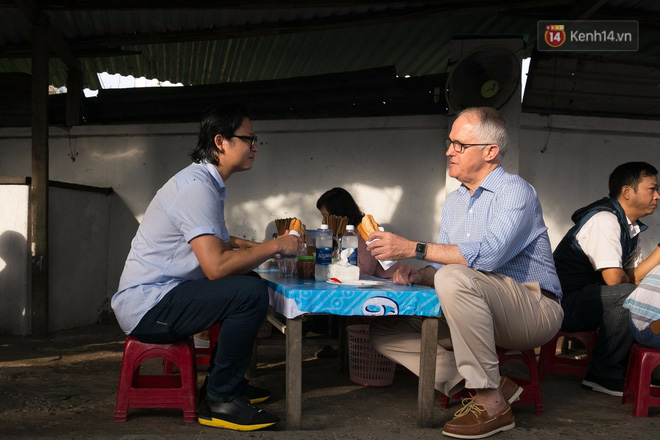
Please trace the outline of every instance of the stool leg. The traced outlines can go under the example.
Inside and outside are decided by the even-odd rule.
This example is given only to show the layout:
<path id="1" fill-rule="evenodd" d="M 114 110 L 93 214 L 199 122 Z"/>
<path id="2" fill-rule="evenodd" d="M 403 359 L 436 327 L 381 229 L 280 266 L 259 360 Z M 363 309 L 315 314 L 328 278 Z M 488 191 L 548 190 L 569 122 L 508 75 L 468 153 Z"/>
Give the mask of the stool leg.
<path id="1" fill-rule="evenodd" d="M 650 390 L 650 383 L 652 372 L 651 365 L 647 365 L 647 357 L 643 352 L 638 357 L 638 365 L 635 372 L 635 377 L 636 381 L 632 384 L 635 388 L 635 396 L 633 402 L 633 417 L 648 417 Z"/>
<path id="2" fill-rule="evenodd" d="M 639 351 L 638 347 L 635 343 L 630 351 L 627 369 L 627 371 L 624 383 L 624 389 L 622 399 L 622 404 L 633 403 L 635 399 L 636 394 L 635 392 L 639 374 L 637 368 L 635 368 Z"/>
<path id="3" fill-rule="evenodd" d="M 545 379 L 547 374 L 549 365 L 553 360 L 556 355 L 556 347 L 559 336 L 558 334 L 545 344 L 541 346 L 538 369 L 539 369 L 539 375 L 540 379 Z"/>
<path id="4" fill-rule="evenodd" d="M 441 394 L 441 406 L 446 409 L 449 403 L 449 398 L 447 395 L 443 394 Z"/>
<path id="5" fill-rule="evenodd" d="M 132 363 L 128 358 L 127 351 L 130 341 L 126 340 L 122 360 L 122 364 L 120 373 L 114 417 L 115 422 L 126 422 L 129 403 L 129 398 L 135 372 L 133 369 Z"/>
<path id="6" fill-rule="evenodd" d="M 535 413 L 537 415 L 542 415 L 544 411 L 543 401 L 541 392 L 540 381 L 538 370 L 536 362 L 536 356 L 534 350 L 527 350 L 523 352 L 526 359 L 526 363 L 529 370 L 531 385 L 533 388 L 534 397 Z"/>

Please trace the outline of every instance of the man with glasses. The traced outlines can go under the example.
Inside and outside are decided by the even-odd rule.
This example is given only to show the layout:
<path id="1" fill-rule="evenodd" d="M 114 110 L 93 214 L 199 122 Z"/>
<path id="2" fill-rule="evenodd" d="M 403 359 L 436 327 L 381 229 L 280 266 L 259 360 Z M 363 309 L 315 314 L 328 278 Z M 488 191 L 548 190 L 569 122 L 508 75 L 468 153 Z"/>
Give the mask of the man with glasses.
<path id="1" fill-rule="evenodd" d="M 649 271 L 660 263 L 660 247 L 644 261 L 638 239 L 640 233 L 647 228 L 639 219 L 653 213 L 659 200 L 657 169 L 646 162 L 628 162 L 616 167 L 609 177 L 609 196 L 594 202 L 576 211 L 571 218 L 575 225 L 570 229 L 554 251 L 554 259 L 564 295 L 562 304 L 565 314 L 562 329 L 569 331 L 588 331 L 598 329 L 597 343 L 582 383 L 583 388 L 618 397 L 623 395 L 628 355 L 634 338 L 629 328 L 629 312 L 623 306 L 626 299 Z"/>
<path id="2" fill-rule="evenodd" d="M 118 292 L 113 296 L 111 304 L 121 327 L 127 334 L 147 343 L 169 343 L 189 337 L 220 323 L 218 340 L 209 362 L 209 374 L 200 393 L 201 399 L 198 411 L 198 422 L 204 425 L 244 431 L 261 429 L 279 422 L 278 418 L 252 405 L 269 399 L 270 391 L 247 384 L 244 380 L 258 331 L 267 313 L 269 302 L 266 284 L 251 270 L 275 255 L 296 255 L 301 244 L 299 237 L 286 235 L 264 243 L 257 243 L 230 236 L 224 219 L 224 202 L 227 196 L 226 181 L 235 173 L 251 169 L 258 150 L 250 119 L 242 106 L 228 104 L 215 106 L 207 111 L 202 120 L 197 146 L 191 153 L 193 163 L 180 171 L 161 188 L 148 206 L 134 239 L 120 280 Z"/>
<path id="3" fill-rule="evenodd" d="M 559 301 L 561 291 L 552 258 L 552 252 L 538 197 L 533 187 L 518 176 L 506 173 L 500 163 L 508 141 L 506 121 L 496 110 L 489 108 L 468 108 L 460 113 L 452 126 L 447 145 L 449 175 L 462 184 L 448 196 L 443 208 L 439 238 L 435 244 L 411 241 L 391 233 L 375 232 L 368 238 L 373 241 L 367 249 L 379 260 L 415 258 L 431 263 L 418 270 L 406 263 L 394 273 L 393 282 L 400 284 L 423 284 L 435 287 L 442 311 L 436 362 L 436 389 L 450 397 L 464 388 L 474 390 L 474 398 L 464 400 L 464 407 L 443 427 L 443 435 L 460 438 L 481 438 L 516 427 L 510 406 L 523 390 L 508 378 L 500 376 L 496 346 L 519 350 L 532 349 L 550 340 L 559 330 L 563 315 Z M 418 374 L 421 343 L 421 318 L 388 317 L 374 322 L 371 328 L 371 342 L 378 351 Z"/>

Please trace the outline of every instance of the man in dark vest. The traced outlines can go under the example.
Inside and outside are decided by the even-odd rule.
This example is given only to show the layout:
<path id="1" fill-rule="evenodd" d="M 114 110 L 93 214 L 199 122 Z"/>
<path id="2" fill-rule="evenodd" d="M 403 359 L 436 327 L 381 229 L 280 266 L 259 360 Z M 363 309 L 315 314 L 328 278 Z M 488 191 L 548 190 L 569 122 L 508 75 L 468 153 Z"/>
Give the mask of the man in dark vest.
<path id="1" fill-rule="evenodd" d="M 654 213 L 659 198 L 657 169 L 645 162 L 629 162 L 618 166 L 609 176 L 609 196 L 580 209 L 573 214 L 572 219 L 575 224 L 567 233 L 553 253 L 556 267 L 564 295 L 562 305 L 565 313 L 562 328 L 566 331 L 582 331 L 598 329 L 598 342 L 581 386 L 585 388 L 615 396 L 622 396 L 625 378 L 627 357 L 633 340 L 628 324 L 629 312 L 622 307 L 624 301 L 651 269 L 660 263 L 660 248 L 656 248 L 648 258 L 643 258 L 638 238 L 640 233 L 648 227 L 638 219 Z"/>

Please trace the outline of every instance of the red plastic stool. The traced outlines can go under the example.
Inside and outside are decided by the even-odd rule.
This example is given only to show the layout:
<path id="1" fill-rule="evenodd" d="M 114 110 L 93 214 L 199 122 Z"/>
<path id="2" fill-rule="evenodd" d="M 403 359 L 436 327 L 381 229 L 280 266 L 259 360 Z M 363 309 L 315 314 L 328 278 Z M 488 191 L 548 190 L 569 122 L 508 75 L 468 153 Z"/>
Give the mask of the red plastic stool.
<path id="1" fill-rule="evenodd" d="M 208 348 L 201 348 L 199 347 L 195 348 L 195 353 L 196 363 L 203 365 L 208 365 L 212 351 L 217 342 L 219 333 L 220 323 L 214 325 L 208 329 L 210 339 Z"/>
<path id="2" fill-rule="evenodd" d="M 622 400 L 622 403 L 633 403 L 633 417 L 648 417 L 648 413 L 649 407 L 660 407 L 660 389 L 651 387 L 650 383 L 653 370 L 660 365 L 660 350 L 651 349 L 636 343 L 632 346 L 629 358 L 627 372 Z"/>
<path id="3" fill-rule="evenodd" d="M 582 375 L 586 374 L 588 365 L 597 342 L 597 331 L 569 332 L 560 330 L 553 339 L 548 342 L 541 347 L 539 359 L 539 377 L 544 380 L 548 372 L 556 372 Z M 580 341 L 585 347 L 587 351 L 587 359 L 577 359 L 557 356 L 556 352 L 558 339 L 562 337 L 576 339 Z"/>
<path id="4" fill-rule="evenodd" d="M 523 391 L 518 400 L 513 403 L 512 406 L 527 404 L 534 404 L 535 408 L 535 414 L 539 415 L 543 414 L 544 410 L 535 352 L 531 349 L 522 351 L 516 350 L 507 350 L 497 346 L 497 351 L 500 367 L 509 361 L 514 360 L 520 361 L 529 369 L 530 380 L 527 380 L 515 377 L 508 377 L 522 387 Z M 469 396 L 469 390 L 464 390 L 451 397 L 459 400 Z M 449 402 L 449 397 L 443 394 L 441 396 L 441 403 L 442 407 L 447 407 Z"/>
<path id="5" fill-rule="evenodd" d="M 155 344 L 143 343 L 132 337 L 128 337 L 125 343 L 114 417 L 116 422 L 126 422 L 128 408 L 182 408 L 184 415 L 184 422 L 197 422 L 197 400 L 196 373 L 194 359 L 194 346 L 191 338 L 171 344 Z M 140 375 L 140 364 L 152 358 L 160 358 L 177 366 L 181 375 Z"/>

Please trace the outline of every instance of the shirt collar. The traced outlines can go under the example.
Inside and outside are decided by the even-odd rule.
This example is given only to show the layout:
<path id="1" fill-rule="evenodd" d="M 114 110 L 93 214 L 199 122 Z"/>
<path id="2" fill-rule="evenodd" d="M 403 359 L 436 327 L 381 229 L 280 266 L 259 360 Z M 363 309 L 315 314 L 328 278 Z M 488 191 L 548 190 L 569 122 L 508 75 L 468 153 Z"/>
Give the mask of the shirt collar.
<path id="1" fill-rule="evenodd" d="M 501 165 L 499 165 L 489 173 L 475 190 L 473 195 L 479 193 L 480 189 L 485 190 L 492 192 L 500 186 L 503 178 L 506 173 Z M 462 183 L 461 187 L 465 192 L 470 190 Z"/>
<path id="2" fill-rule="evenodd" d="M 626 219 L 628 227 L 628 231 L 629 233 L 631 238 L 632 238 L 639 234 L 642 230 L 640 226 L 639 222 L 631 223 L 631 222 L 626 215 Z"/>
<path id="3" fill-rule="evenodd" d="M 205 161 L 200 164 L 204 166 L 211 176 L 212 176 L 216 183 L 220 194 L 223 198 L 226 197 L 226 188 L 223 180 L 219 172 L 215 166 L 211 162 Z"/>

